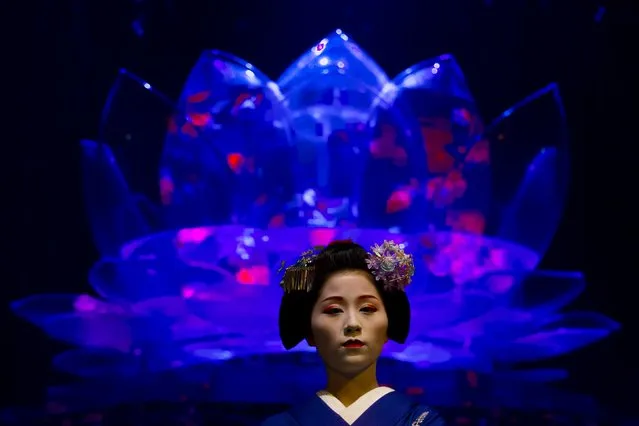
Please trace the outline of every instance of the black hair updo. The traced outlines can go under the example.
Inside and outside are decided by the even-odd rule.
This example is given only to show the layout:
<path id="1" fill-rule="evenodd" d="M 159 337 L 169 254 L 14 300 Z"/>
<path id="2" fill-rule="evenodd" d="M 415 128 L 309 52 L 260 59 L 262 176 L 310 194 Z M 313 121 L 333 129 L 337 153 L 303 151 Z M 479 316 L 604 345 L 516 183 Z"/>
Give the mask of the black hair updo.
<path id="1" fill-rule="evenodd" d="M 284 346 L 287 350 L 292 348 L 311 335 L 311 313 L 323 286 L 333 274 L 345 271 L 363 271 L 368 275 L 380 294 L 388 317 L 388 338 L 399 343 L 404 343 L 408 336 L 410 325 L 410 305 L 405 291 L 394 288 L 387 290 L 382 280 L 375 280 L 366 263 L 369 253 L 360 245 L 350 241 L 337 241 L 330 244 L 319 253 L 314 261 L 314 276 L 310 291 L 301 290 L 284 293 L 280 306 L 279 317 L 279 329 L 280 337 Z"/>

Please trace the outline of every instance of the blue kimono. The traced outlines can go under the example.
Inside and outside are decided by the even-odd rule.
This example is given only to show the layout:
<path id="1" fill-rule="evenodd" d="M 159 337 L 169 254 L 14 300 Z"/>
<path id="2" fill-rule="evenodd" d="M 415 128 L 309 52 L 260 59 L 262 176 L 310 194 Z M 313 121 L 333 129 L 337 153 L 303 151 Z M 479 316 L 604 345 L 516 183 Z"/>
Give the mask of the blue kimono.
<path id="1" fill-rule="evenodd" d="M 379 387 L 367 393 L 348 407 L 343 406 L 339 400 L 326 392 L 320 392 L 308 402 L 298 405 L 285 412 L 268 418 L 261 426 L 422 426 L 445 426 L 443 419 L 427 406 L 416 404 L 407 397 L 386 387 Z"/>

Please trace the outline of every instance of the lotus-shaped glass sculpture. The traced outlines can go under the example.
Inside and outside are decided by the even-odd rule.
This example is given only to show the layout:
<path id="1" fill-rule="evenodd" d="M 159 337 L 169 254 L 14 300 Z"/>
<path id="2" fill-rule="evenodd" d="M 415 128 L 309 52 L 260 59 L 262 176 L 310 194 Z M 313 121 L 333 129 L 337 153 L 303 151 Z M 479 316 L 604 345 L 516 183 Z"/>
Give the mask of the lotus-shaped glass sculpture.
<path id="1" fill-rule="evenodd" d="M 286 354 L 278 340 L 277 313 L 281 293 L 276 269 L 282 259 L 288 261 L 309 247 L 348 237 L 366 246 L 388 238 L 405 244 L 416 257 L 417 271 L 410 293 L 413 314 L 410 339 L 405 346 L 389 344 L 383 354 L 393 372 L 471 369 L 489 373 L 496 368 L 561 355 L 605 337 L 619 326 L 598 313 L 562 311 L 586 286 L 581 273 L 536 269 L 558 227 L 568 187 L 569 151 L 562 104 L 556 84 L 542 88 L 491 121 L 484 123 L 455 58 L 447 54 L 412 66 L 392 80 L 339 29 L 294 62 L 275 84 L 248 62 L 221 52 L 205 51 L 189 75 L 179 100 L 171 101 L 148 82 L 122 70 L 104 110 L 100 141 L 81 141 L 86 205 L 94 238 L 102 257 L 90 271 L 89 282 L 98 295 L 38 295 L 13 303 L 14 311 L 52 336 L 78 346 L 53 361 L 59 369 L 84 377 L 128 377 L 141 371 L 158 372 L 196 364 L 245 360 L 241 371 L 264 374 L 265 380 L 250 379 L 275 391 L 263 367 L 269 362 L 268 374 L 279 374 L 299 363 L 320 365 L 308 346 Z M 310 384 L 321 374 L 305 374 Z M 563 376 L 552 373 L 545 381 Z"/>

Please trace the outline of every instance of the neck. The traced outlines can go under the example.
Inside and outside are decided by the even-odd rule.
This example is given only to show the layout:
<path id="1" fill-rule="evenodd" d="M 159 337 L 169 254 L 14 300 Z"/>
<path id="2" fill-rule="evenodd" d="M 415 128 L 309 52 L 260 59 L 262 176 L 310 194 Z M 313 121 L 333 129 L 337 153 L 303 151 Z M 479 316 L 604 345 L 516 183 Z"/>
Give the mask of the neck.
<path id="1" fill-rule="evenodd" d="M 364 370 L 354 375 L 347 375 L 341 374 L 331 369 L 327 369 L 327 383 L 326 390 L 334 396 L 345 406 L 349 406 L 363 395 L 379 386 L 376 376 L 376 363 L 374 363 Z"/>

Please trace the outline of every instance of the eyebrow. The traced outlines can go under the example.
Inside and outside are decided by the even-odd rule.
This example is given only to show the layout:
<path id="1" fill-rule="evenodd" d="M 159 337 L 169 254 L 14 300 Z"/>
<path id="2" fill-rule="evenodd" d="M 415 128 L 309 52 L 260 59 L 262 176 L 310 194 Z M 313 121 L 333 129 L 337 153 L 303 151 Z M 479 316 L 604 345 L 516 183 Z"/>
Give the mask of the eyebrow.
<path id="1" fill-rule="evenodd" d="M 339 296 L 330 296 L 322 300 L 322 303 L 330 300 L 339 301 L 343 301 L 344 299 L 343 297 Z M 359 300 L 370 299 L 374 299 L 379 300 L 376 296 L 372 295 L 362 295 L 357 298 Z"/>

